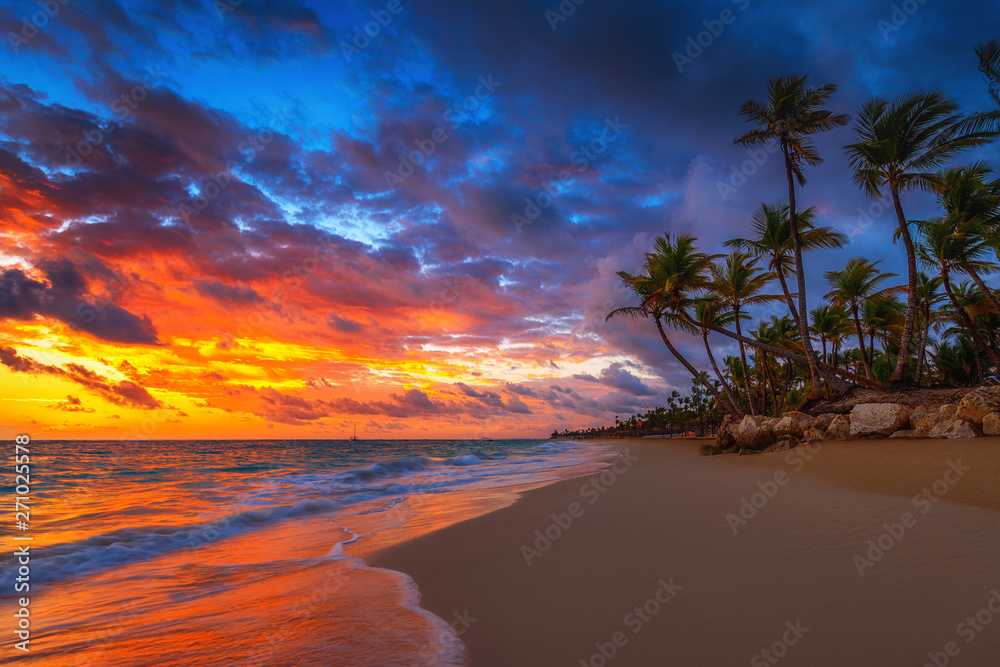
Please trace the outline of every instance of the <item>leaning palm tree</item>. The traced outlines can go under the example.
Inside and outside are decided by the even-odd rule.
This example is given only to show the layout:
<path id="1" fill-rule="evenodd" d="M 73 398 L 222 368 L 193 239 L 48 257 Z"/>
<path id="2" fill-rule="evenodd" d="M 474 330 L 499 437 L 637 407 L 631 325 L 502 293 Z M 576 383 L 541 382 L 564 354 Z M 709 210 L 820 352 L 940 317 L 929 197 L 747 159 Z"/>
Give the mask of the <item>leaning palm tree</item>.
<path id="1" fill-rule="evenodd" d="M 733 320 L 732 314 L 721 302 L 718 298 L 710 295 L 698 300 L 695 309 L 695 316 L 700 325 L 704 345 L 713 370 L 731 403 L 742 414 L 739 403 L 725 377 L 720 371 L 708 339 L 710 331 L 706 325 L 710 323 L 716 326 L 726 327 L 732 324 Z"/>
<path id="2" fill-rule="evenodd" d="M 798 312 L 804 314 L 796 320 L 808 362 L 812 383 L 810 398 L 818 398 L 822 396 L 819 366 L 808 335 L 806 290 L 804 268 L 802 264 L 802 242 L 800 238 L 795 195 L 795 181 L 802 187 L 806 181 L 803 170 L 805 166 L 814 166 L 822 162 L 810 136 L 848 124 L 848 115 L 834 113 L 822 107 L 836 91 L 836 86 L 831 84 L 818 87 L 808 87 L 806 75 L 793 74 L 769 79 L 766 102 L 750 100 L 741 105 L 740 116 L 757 127 L 734 141 L 742 146 L 778 143 L 783 157 L 788 190 L 790 231 L 797 282 Z"/>
<path id="3" fill-rule="evenodd" d="M 723 242 L 726 246 L 740 249 L 758 258 L 767 258 L 768 268 L 775 273 L 781 287 L 794 322 L 798 327 L 799 315 L 785 276 L 795 269 L 789 209 L 783 201 L 770 205 L 764 204 L 752 214 L 751 227 L 755 235 L 751 238 L 736 238 Z M 828 226 L 814 227 L 815 210 L 811 207 L 798 213 L 798 230 L 802 252 L 820 249 L 842 248 L 847 239 L 845 235 Z"/>
<path id="4" fill-rule="evenodd" d="M 907 306 L 898 360 L 891 377 L 891 382 L 902 383 L 909 381 L 909 360 L 916 310 L 916 253 L 900 198 L 900 193 L 913 189 L 931 190 L 936 179 L 930 172 L 964 149 L 985 144 L 993 140 L 994 134 L 988 131 L 959 131 L 955 129 L 962 119 L 957 103 L 938 92 L 908 94 L 890 102 L 875 97 L 864 104 L 859 114 L 855 130 L 856 142 L 845 147 L 854 173 L 853 180 L 871 197 L 880 196 L 883 187 L 888 189 L 897 218 L 898 234 L 903 239 L 907 260 Z"/>
<path id="5" fill-rule="evenodd" d="M 962 305 L 956 296 L 951 280 L 951 273 L 958 264 L 976 264 L 979 260 L 969 259 L 971 254 L 967 237 L 954 231 L 952 223 L 947 217 L 934 220 L 922 221 L 918 224 L 920 242 L 917 247 L 917 254 L 922 263 L 937 270 L 941 276 L 944 289 L 950 303 L 956 314 L 975 344 L 990 356 L 995 366 L 1000 370 L 1000 358 L 982 338 L 975 320 L 968 310 L 967 305 Z"/>
<path id="6" fill-rule="evenodd" d="M 886 280 L 897 275 L 892 273 L 881 273 L 877 266 L 881 261 L 870 262 L 861 256 L 849 260 L 843 270 L 826 272 L 825 276 L 832 290 L 825 297 L 835 305 L 848 307 L 854 319 L 860 352 L 867 379 L 873 379 L 870 356 L 866 355 L 863 330 L 860 317 L 860 311 L 865 300 L 881 292 L 879 285 Z"/>
<path id="7" fill-rule="evenodd" d="M 678 314 L 695 303 L 690 291 L 707 288 L 706 268 L 712 264 L 712 257 L 696 251 L 693 237 L 678 234 L 675 243 L 668 234 L 657 238 L 654 244 L 655 252 L 646 254 L 645 273 L 636 276 L 621 270 L 617 275 L 639 300 L 640 305 L 615 309 L 606 316 L 606 322 L 616 316 L 649 317 L 653 319 L 661 339 L 674 357 L 735 417 L 743 416 L 737 406 L 729 404 L 675 346 L 664 329 L 664 325 L 693 334 L 698 330 L 686 319 Z"/>
<path id="8" fill-rule="evenodd" d="M 655 295 L 663 306 L 664 311 L 678 316 L 689 324 L 697 328 L 704 327 L 744 344 L 761 349 L 785 359 L 807 365 L 808 361 L 805 355 L 768 345 L 709 322 L 702 323 L 695 320 L 689 310 L 697 301 L 698 295 L 707 290 L 710 283 L 708 268 L 714 258 L 698 252 L 694 245 L 694 238 L 686 235 L 678 235 L 675 241 L 669 235 L 656 239 L 653 253 L 647 254 L 647 265 L 656 260 L 659 284 Z M 845 390 L 849 386 L 844 379 L 872 388 L 879 388 L 878 384 L 846 368 L 836 368 L 828 364 L 821 364 L 823 376 L 837 392 Z"/>
<path id="9" fill-rule="evenodd" d="M 953 268 L 969 275 L 996 312 L 1000 315 L 1000 301 L 982 279 L 981 274 L 987 273 L 991 274 L 1000 271 L 996 263 L 989 261 L 988 256 L 992 251 L 990 242 L 995 226 L 1000 218 L 1000 182 L 988 183 L 987 178 L 993 171 L 986 163 L 979 162 L 967 167 L 959 167 L 939 172 L 937 176 L 938 200 L 946 215 L 946 219 L 956 233 L 963 237 L 962 245 L 963 251 L 956 260 Z"/>
<path id="10" fill-rule="evenodd" d="M 757 270 L 757 260 L 742 252 L 734 251 L 726 256 L 723 263 L 713 263 L 710 268 L 712 280 L 707 289 L 732 310 L 734 327 L 738 335 L 742 336 L 741 319 L 748 319 L 749 316 L 744 309 L 751 306 L 764 304 L 781 298 L 774 295 L 762 294 L 763 289 L 774 279 L 775 274 Z M 746 387 L 749 398 L 749 406 L 751 414 L 757 414 L 748 381 Z M 741 361 L 746 369 L 747 365 L 744 342 L 739 341 Z M 744 373 L 745 380 L 748 375 Z"/>

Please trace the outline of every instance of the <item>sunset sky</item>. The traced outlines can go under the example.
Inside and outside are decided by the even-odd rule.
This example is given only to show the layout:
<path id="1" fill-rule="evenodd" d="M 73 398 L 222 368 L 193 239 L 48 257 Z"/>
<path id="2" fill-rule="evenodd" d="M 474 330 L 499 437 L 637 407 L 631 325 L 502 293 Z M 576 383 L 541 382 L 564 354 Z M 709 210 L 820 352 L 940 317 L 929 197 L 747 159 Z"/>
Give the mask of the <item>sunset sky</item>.
<path id="1" fill-rule="evenodd" d="M 746 230 L 751 210 L 786 194 L 782 166 L 770 159 L 738 189 L 719 188 L 748 156 L 731 142 L 746 129 L 737 111 L 743 100 L 762 97 L 769 76 L 808 71 L 812 84 L 839 84 L 830 107 L 852 115 L 867 97 L 939 87 L 972 111 L 992 106 L 972 52 L 975 44 L 1000 36 L 978 2 L 845 3 L 677 2 L 526 1 L 454 3 L 431 0 L 351 2 L 49 0 L 50 14 L 35 2 L 16 0 L 0 7 L 0 336 L 0 432 L 44 438 L 209 438 L 346 437 L 355 423 L 363 438 L 545 436 L 555 427 L 598 425 L 663 402 L 664 393 L 691 385 L 645 322 L 602 322 L 607 311 L 630 302 L 616 282 L 615 270 L 635 270 L 653 235 L 692 230 L 708 251 Z M 858 209 L 871 203 L 851 182 L 842 148 L 853 136 L 849 127 L 818 139 L 824 165 L 811 170 L 799 203 L 817 206 L 819 221 L 851 234 L 851 248 L 816 255 L 809 265 L 810 293 L 823 294 L 822 272 L 856 255 L 888 259 L 884 268 L 900 267 L 889 215 L 857 227 Z M 909 198 L 912 218 L 931 210 L 926 196 Z M 681 347 L 699 360 L 701 341 L 680 337 Z M 967 158 L 995 155 L 993 146 Z M 719 339 L 720 357 L 733 351 Z"/>

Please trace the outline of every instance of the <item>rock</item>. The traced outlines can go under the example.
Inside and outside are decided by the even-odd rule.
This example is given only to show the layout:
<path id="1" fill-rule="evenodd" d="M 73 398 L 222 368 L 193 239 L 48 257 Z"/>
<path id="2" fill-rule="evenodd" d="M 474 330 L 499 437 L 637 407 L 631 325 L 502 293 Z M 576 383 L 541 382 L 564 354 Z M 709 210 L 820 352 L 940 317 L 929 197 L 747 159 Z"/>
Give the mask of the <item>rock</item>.
<path id="1" fill-rule="evenodd" d="M 922 405 L 918 405 L 912 412 L 909 419 L 909 426 L 911 430 L 916 430 L 920 420 L 928 414 L 927 408 Z"/>
<path id="2" fill-rule="evenodd" d="M 991 412 L 984 417 L 982 423 L 983 434 L 987 436 L 1000 436 L 1000 412 Z"/>
<path id="3" fill-rule="evenodd" d="M 933 438 L 955 439 L 956 438 L 972 438 L 980 435 L 980 431 L 977 425 L 967 420 L 966 419 L 948 419 L 940 422 L 929 432 L 928 437 Z"/>
<path id="4" fill-rule="evenodd" d="M 720 455 L 723 453 L 721 449 L 713 445 L 707 444 L 701 447 L 699 451 L 702 456 L 711 456 Z"/>
<path id="5" fill-rule="evenodd" d="M 864 437 L 874 435 L 880 435 L 887 436 L 907 425 L 912 409 L 907 406 L 893 403 L 865 403 L 856 405 L 851 411 L 850 422 L 850 435 L 857 437 Z"/>
<path id="6" fill-rule="evenodd" d="M 733 429 L 733 434 L 738 445 L 743 449 L 762 450 L 774 443 L 775 439 L 773 432 L 773 420 L 759 415 L 755 416 L 748 415 Z"/>
<path id="7" fill-rule="evenodd" d="M 803 442 L 810 442 L 819 441 L 824 439 L 824 431 L 814 427 L 806 430 L 806 431 L 803 435 Z"/>
<path id="8" fill-rule="evenodd" d="M 773 434 L 779 438 L 786 436 L 793 436 L 797 438 L 802 437 L 805 431 L 810 428 L 814 420 L 811 416 L 801 412 L 794 411 L 784 414 L 773 428 Z"/>
<path id="9" fill-rule="evenodd" d="M 926 436 L 939 424 L 945 421 L 945 418 L 937 412 L 935 411 L 927 414 L 916 422 L 915 426 L 915 430 L 917 430 Z"/>
<path id="10" fill-rule="evenodd" d="M 799 445 L 798 439 L 793 437 L 785 437 L 779 439 L 776 443 L 766 448 L 763 453 L 771 453 L 787 451 Z"/>
<path id="11" fill-rule="evenodd" d="M 849 440 L 851 437 L 851 418 L 847 415 L 836 415 L 825 432 L 825 438 L 829 440 Z"/>
<path id="12" fill-rule="evenodd" d="M 976 388 L 964 396 L 958 405 L 955 414 L 955 418 L 964 419 L 981 425 L 985 417 L 991 413 L 1000 412 L 1000 386 L 987 386 Z"/>
<path id="13" fill-rule="evenodd" d="M 823 413 L 815 419 L 812 425 L 815 428 L 824 431 L 828 428 L 833 420 L 837 415 L 834 413 Z"/>
<path id="14" fill-rule="evenodd" d="M 730 415 L 726 413 L 718 430 L 717 437 L 717 447 L 721 449 L 730 449 L 736 442 L 732 432 L 732 427 L 736 425 L 736 420 Z"/>
<path id="15" fill-rule="evenodd" d="M 940 405 L 937 411 L 939 415 L 940 415 L 946 419 L 951 419 L 955 417 L 958 407 L 957 405 L 953 404 Z"/>
<path id="16" fill-rule="evenodd" d="M 914 439 L 925 438 L 927 435 L 918 430 L 911 429 L 909 430 L 900 430 L 895 432 L 889 436 L 889 439 Z"/>

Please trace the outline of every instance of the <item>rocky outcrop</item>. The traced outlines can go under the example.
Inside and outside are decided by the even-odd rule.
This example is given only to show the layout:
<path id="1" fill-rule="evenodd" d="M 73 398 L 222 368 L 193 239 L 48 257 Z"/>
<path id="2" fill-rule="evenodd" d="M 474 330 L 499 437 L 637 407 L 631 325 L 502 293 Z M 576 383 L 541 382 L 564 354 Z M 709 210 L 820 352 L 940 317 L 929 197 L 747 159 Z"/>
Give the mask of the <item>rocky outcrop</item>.
<path id="1" fill-rule="evenodd" d="M 940 406 L 937 411 L 939 415 L 940 415 L 946 419 L 951 419 L 955 417 L 958 409 L 958 406 L 954 404 L 946 404 Z"/>
<path id="2" fill-rule="evenodd" d="M 982 422 L 982 426 L 983 434 L 987 436 L 1000 436 L 1000 412 L 991 412 L 985 416 Z"/>
<path id="3" fill-rule="evenodd" d="M 753 416 L 747 414 L 733 431 L 733 435 L 737 444 L 743 449 L 762 450 L 774 443 L 773 423 L 772 419 L 757 415 Z"/>
<path id="4" fill-rule="evenodd" d="M 957 418 L 943 420 L 930 430 L 927 437 L 934 438 L 952 439 L 959 438 L 971 438 L 981 436 L 981 431 L 975 423 L 964 419 Z"/>
<path id="5" fill-rule="evenodd" d="M 982 424 L 987 414 L 1000 412 L 1000 386 L 988 386 L 977 388 L 965 395 L 957 406 L 954 416 L 960 419 L 964 419 L 977 424 Z"/>
<path id="6" fill-rule="evenodd" d="M 825 438 L 828 440 L 847 440 L 851 439 L 851 418 L 847 415 L 836 415 L 825 432 Z"/>
<path id="7" fill-rule="evenodd" d="M 773 431 L 774 435 L 779 438 L 786 436 L 792 436 L 796 438 L 801 438 L 806 430 L 810 428 L 814 421 L 813 417 L 801 412 L 794 411 L 785 413 L 775 425 Z"/>
<path id="8" fill-rule="evenodd" d="M 764 450 L 764 453 L 771 453 L 787 451 L 799 445 L 799 442 L 797 438 L 790 436 L 778 439 L 775 443 Z"/>
<path id="9" fill-rule="evenodd" d="M 824 431 L 829 427 L 833 420 L 837 415 L 834 413 L 824 413 L 815 418 L 812 427 Z"/>
<path id="10" fill-rule="evenodd" d="M 940 439 L 973 438 L 981 436 L 1000 437 L 1000 387 L 980 387 L 962 395 L 960 402 L 931 407 L 882 402 L 854 404 L 850 414 L 823 413 L 816 417 L 797 411 L 791 411 L 777 418 L 758 415 L 746 416 L 740 421 L 726 415 L 720 427 L 716 444 L 710 451 L 706 446 L 704 454 L 737 451 L 741 454 L 785 451 L 804 443 L 813 443 L 824 440 L 849 440 L 857 438 L 887 438 L 901 440 L 931 438 Z"/>
<path id="11" fill-rule="evenodd" d="M 858 437 L 864 437 L 876 435 L 888 436 L 907 425 L 912 409 L 907 406 L 893 403 L 868 403 L 856 405 L 852 410 L 850 417 L 850 435 Z"/>
<path id="12" fill-rule="evenodd" d="M 736 421 L 731 415 L 727 414 L 723 419 L 718 431 L 717 438 L 717 447 L 722 450 L 730 449 L 736 445 L 736 441 L 733 432 L 733 427 L 737 425 Z"/>
<path id="13" fill-rule="evenodd" d="M 921 419 L 927 415 L 929 411 L 925 406 L 919 404 L 911 413 L 909 419 L 909 427 L 912 431 L 917 429 L 917 425 Z"/>
<path id="14" fill-rule="evenodd" d="M 807 429 L 803 435 L 802 442 L 812 442 L 819 441 L 824 439 L 824 430 L 819 429 L 814 426 L 814 427 Z"/>

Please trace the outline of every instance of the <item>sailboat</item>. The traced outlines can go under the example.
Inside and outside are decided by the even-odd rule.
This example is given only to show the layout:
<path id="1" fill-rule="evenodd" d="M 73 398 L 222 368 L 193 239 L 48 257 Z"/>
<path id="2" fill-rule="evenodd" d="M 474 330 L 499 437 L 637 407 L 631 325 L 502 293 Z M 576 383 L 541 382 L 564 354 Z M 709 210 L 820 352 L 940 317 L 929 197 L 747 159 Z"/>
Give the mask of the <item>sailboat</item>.
<path id="1" fill-rule="evenodd" d="M 359 440 L 356 433 L 356 423 L 354 426 L 354 432 L 350 439 L 349 440 L 353 442 Z"/>

